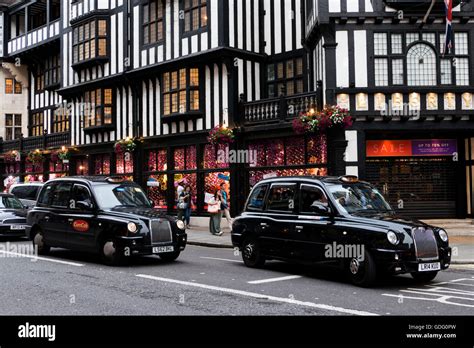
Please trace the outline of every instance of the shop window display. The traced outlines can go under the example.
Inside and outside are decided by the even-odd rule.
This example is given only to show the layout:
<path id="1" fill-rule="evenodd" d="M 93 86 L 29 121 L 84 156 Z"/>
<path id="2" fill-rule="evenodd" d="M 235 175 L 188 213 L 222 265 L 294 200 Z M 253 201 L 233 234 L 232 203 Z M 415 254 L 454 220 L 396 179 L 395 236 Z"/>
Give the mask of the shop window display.
<path id="1" fill-rule="evenodd" d="M 18 173 L 20 170 L 20 162 L 16 162 L 12 163 L 5 163 L 5 174 L 7 174 L 9 175 Z"/>
<path id="2" fill-rule="evenodd" d="M 94 158 L 94 175 L 110 175 L 111 173 L 111 169 L 110 167 L 111 163 L 110 159 L 110 155 L 95 155 Z"/>
<path id="3" fill-rule="evenodd" d="M 179 183 L 183 181 L 183 186 L 185 186 L 189 185 L 191 188 L 192 210 L 195 211 L 197 210 L 197 174 L 195 173 L 183 173 L 181 174 L 175 174 L 174 177 L 174 182 L 175 192 L 174 196 L 176 197 L 175 202 L 177 199 L 177 188 Z M 175 203 L 174 209 L 178 209 L 177 208 Z"/>
<path id="4" fill-rule="evenodd" d="M 196 146 L 186 146 L 188 147 L 178 148 L 174 150 L 174 158 L 175 170 L 192 170 L 197 169 L 196 152 Z"/>
<path id="5" fill-rule="evenodd" d="M 67 176 L 69 172 L 69 164 L 62 163 L 61 161 L 58 162 L 50 161 L 49 168 L 49 173 L 50 171 L 49 177 L 50 181 L 52 179 L 61 178 Z"/>
<path id="6" fill-rule="evenodd" d="M 168 209 L 167 200 L 168 175 L 165 173 L 168 169 L 167 160 L 167 149 L 160 149 L 158 150 L 153 150 L 148 153 L 148 160 L 145 167 L 145 171 L 152 174 L 148 176 L 147 183 L 147 192 L 148 196 L 154 203 L 154 208 L 166 210 Z"/>
<path id="7" fill-rule="evenodd" d="M 89 165 L 88 158 L 80 158 L 76 160 L 76 175 L 83 176 L 84 176 L 88 175 L 89 171 Z"/>
<path id="8" fill-rule="evenodd" d="M 226 189 L 228 197 L 228 204 L 230 208 L 230 188 L 229 190 L 230 182 L 230 172 L 212 172 L 205 175 L 205 193 L 209 195 L 214 195 L 217 190 L 219 190 L 222 183 L 226 183 Z M 205 201 L 204 209 L 207 210 L 207 205 Z"/>
<path id="9" fill-rule="evenodd" d="M 25 181 L 26 183 L 33 182 L 44 182 L 43 163 L 36 163 L 26 162 L 25 167 L 26 176 L 25 177 Z"/>
<path id="10" fill-rule="evenodd" d="M 216 145 L 208 144 L 204 148 L 204 169 L 228 168 L 229 166 L 228 159 L 224 156 L 219 156 L 219 154 L 228 153 L 229 148 L 229 144 L 220 144 Z"/>
<path id="11" fill-rule="evenodd" d="M 133 159 L 133 154 L 129 153 L 125 153 L 123 154 L 121 153 L 116 155 L 116 173 L 118 174 L 122 174 L 126 180 L 133 181 L 133 174 L 134 168 Z"/>
<path id="12" fill-rule="evenodd" d="M 256 141 L 249 144 L 249 150 L 255 152 L 256 156 L 256 162 L 250 164 L 249 179 L 249 183 L 251 187 L 268 176 L 296 176 L 313 175 L 322 176 L 327 175 L 327 169 L 325 165 L 327 162 L 327 142 L 325 134 L 311 137 L 294 137 L 278 139 L 269 139 Z"/>

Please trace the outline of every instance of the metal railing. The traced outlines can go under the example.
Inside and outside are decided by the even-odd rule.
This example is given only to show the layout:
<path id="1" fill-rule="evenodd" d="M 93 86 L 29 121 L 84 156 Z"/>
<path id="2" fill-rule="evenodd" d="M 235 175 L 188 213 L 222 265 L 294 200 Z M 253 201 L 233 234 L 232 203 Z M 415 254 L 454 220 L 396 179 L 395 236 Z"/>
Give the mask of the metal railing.
<path id="1" fill-rule="evenodd" d="M 0 138 L 0 153 L 5 153 L 11 151 L 33 151 L 37 149 L 41 149 L 41 150 L 57 148 L 70 145 L 70 132 L 65 133 L 45 134 L 43 136 L 39 136 L 22 138 L 14 140 L 4 141 Z"/>
<path id="2" fill-rule="evenodd" d="M 302 112 L 308 111 L 313 108 L 315 109 L 320 105 L 319 98 L 319 93 L 317 92 L 312 92 L 288 96 L 282 96 L 278 98 L 263 99 L 261 100 L 249 102 L 240 102 L 240 120 L 245 124 L 252 124 L 276 122 L 290 121 L 296 117 Z M 241 95 L 241 100 L 244 98 Z"/>

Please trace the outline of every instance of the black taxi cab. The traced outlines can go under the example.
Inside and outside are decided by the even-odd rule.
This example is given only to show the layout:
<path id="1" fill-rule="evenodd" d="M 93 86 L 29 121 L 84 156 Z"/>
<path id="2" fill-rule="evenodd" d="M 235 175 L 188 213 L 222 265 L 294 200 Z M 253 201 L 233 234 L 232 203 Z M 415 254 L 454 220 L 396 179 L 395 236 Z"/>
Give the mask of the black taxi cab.
<path id="1" fill-rule="evenodd" d="M 341 177 L 291 177 L 267 179 L 260 182 L 252 189 L 243 212 L 234 222 L 232 228 L 232 244 L 241 250 L 244 263 L 248 267 L 262 267 L 266 260 L 273 259 L 305 263 L 336 262 L 345 269 L 353 283 L 360 286 L 369 286 L 374 284 L 377 275 L 410 273 L 417 281 L 429 282 L 437 276 L 438 272 L 449 268 L 451 257 L 451 249 L 446 231 L 413 219 L 401 217 L 395 212 L 376 188 L 354 176 Z"/>
<path id="2" fill-rule="evenodd" d="M 132 256 L 139 255 L 159 255 L 164 261 L 175 261 L 186 246 L 187 236 L 183 222 L 154 209 L 150 201 L 140 186 L 132 182 L 125 181 L 121 178 L 85 177 L 70 177 L 51 180 L 44 185 L 38 197 L 37 205 L 28 213 L 26 233 L 38 250 L 38 254 L 47 254 L 52 247 L 57 247 L 86 252 L 99 253 L 106 264 L 114 265 L 121 264 Z"/>

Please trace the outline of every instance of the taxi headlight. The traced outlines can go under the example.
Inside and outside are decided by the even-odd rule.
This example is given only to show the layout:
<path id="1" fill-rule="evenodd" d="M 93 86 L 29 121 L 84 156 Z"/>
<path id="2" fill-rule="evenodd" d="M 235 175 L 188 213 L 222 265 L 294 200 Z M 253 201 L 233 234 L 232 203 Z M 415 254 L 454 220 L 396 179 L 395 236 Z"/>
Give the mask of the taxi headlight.
<path id="1" fill-rule="evenodd" d="M 181 220 L 176 220 L 176 224 L 179 229 L 184 230 L 185 230 L 185 223 Z"/>
<path id="2" fill-rule="evenodd" d="M 445 230 L 441 229 L 438 232 L 438 234 L 440 238 L 443 242 L 448 242 L 449 237 L 448 236 L 447 232 Z"/>
<path id="3" fill-rule="evenodd" d="M 397 245 L 399 242 L 397 235 L 393 231 L 389 231 L 387 234 L 387 238 L 389 242 L 393 245 Z"/>
<path id="4" fill-rule="evenodd" d="M 138 227 L 135 223 L 131 222 L 130 221 L 127 225 L 127 230 L 131 233 L 136 233 L 138 231 Z"/>

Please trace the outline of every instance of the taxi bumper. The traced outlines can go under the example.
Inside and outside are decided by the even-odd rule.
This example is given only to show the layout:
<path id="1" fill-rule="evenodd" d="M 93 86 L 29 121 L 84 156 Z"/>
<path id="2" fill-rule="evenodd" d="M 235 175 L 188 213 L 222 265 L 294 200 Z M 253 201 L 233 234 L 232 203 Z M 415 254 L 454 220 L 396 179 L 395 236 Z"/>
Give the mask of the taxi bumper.
<path id="1" fill-rule="evenodd" d="M 442 247 L 437 249 L 439 256 L 437 260 L 433 260 L 425 261 L 416 259 L 414 252 L 410 251 L 405 251 L 381 249 L 371 250 L 378 268 L 388 273 L 395 274 L 401 274 L 419 272 L 419 264 L 435 263 L 439 262 L 442 270 L 449 268 L 451 261 L 451 247 Z"/>

